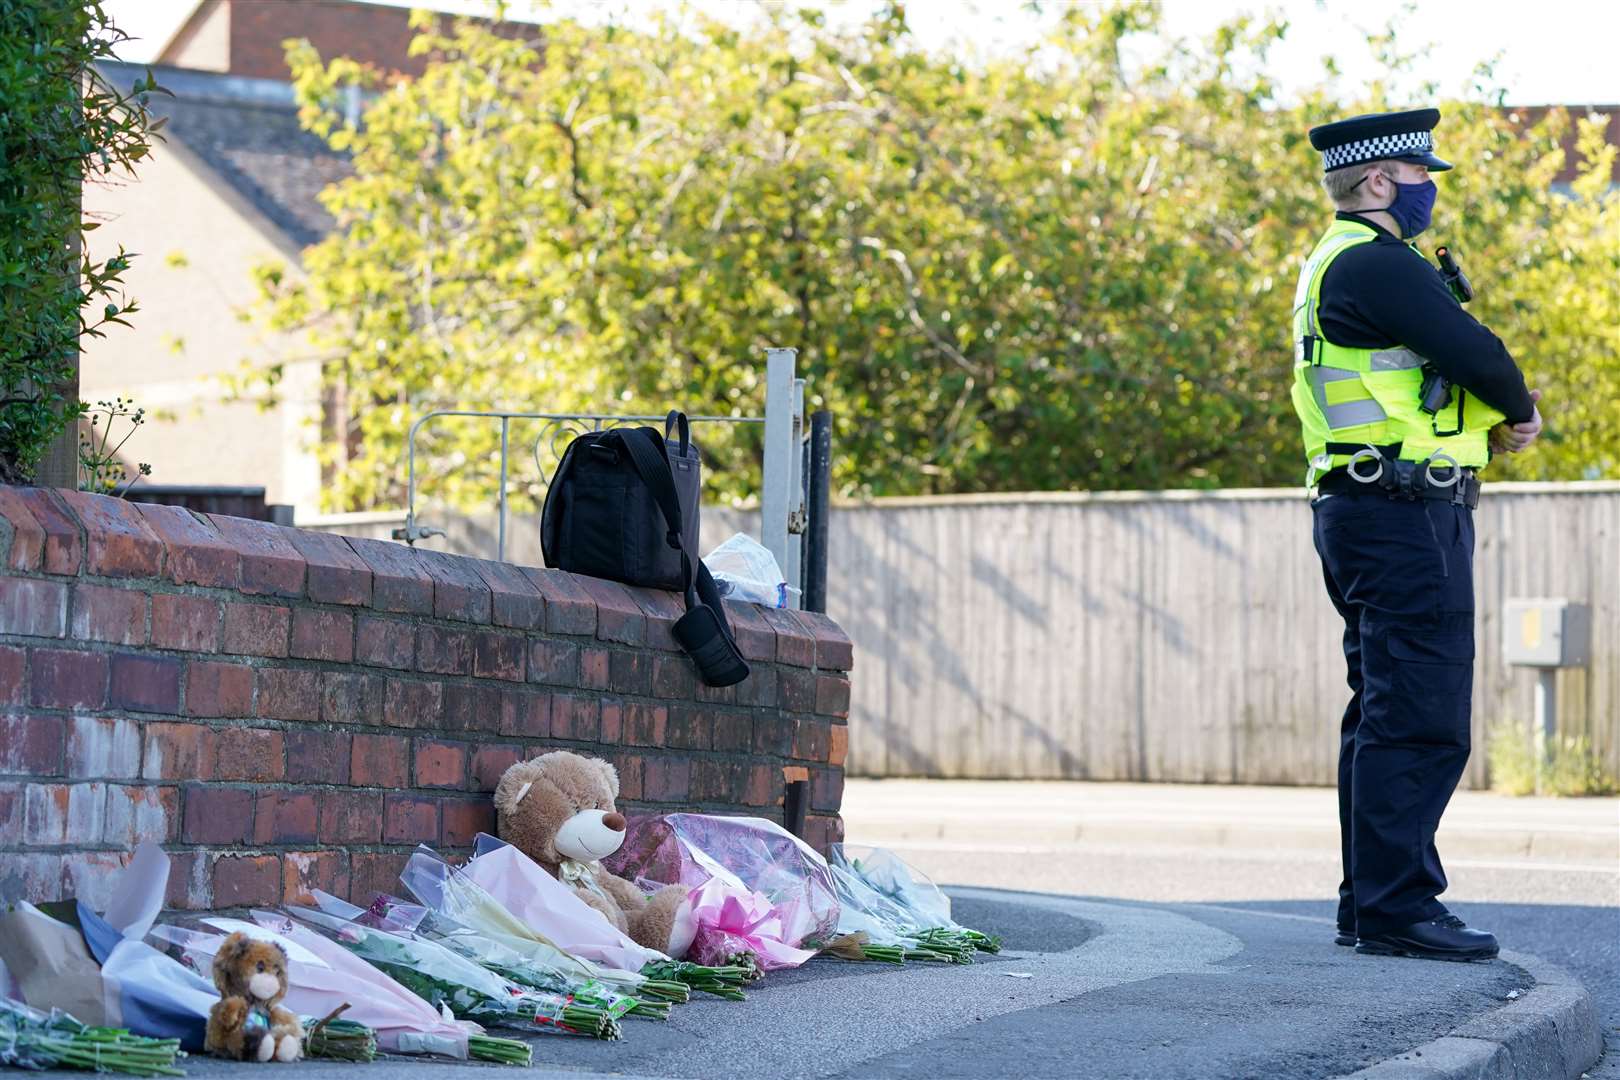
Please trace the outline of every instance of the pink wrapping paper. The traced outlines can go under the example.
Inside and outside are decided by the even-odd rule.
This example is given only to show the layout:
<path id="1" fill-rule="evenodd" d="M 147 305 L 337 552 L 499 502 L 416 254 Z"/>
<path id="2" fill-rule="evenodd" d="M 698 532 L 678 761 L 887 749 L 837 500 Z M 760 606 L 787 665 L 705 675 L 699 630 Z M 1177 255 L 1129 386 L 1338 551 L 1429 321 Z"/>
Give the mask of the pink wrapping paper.
<path id="1" fill-rule="evenodd" d="M 763 895 L 739 888 L 719 878 L 712 879 L 691 891 L 690 897 L 699 927 L 685 958 L 694 963 L 709 966 L 724 966 L 731 957 L 746 951 L 754 954 L 761 970 L 773 970 L 796 967 L 815 955 L 815 951 L 795 948 L 782 939 L 786 933 L 783 917 Z"/>

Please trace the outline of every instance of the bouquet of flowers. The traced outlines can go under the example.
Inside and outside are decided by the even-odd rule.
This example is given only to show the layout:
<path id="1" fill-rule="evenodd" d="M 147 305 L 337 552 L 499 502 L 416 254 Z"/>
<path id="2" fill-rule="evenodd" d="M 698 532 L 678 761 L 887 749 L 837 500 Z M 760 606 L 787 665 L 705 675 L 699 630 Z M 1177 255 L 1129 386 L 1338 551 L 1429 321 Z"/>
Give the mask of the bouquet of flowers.
<path id="1" fill-rule="evenodd" d="M 0 1065 L 39 1070 L 58 1068 L 110 1072 L 143 1077 L 184 1076 L 184 1072 L 175 1067 L 176 1058 L 185 1056 L 176 1038 L 158 1039 L 135 1035 L 121 1028 L 87 1026 L 62 1010 L 52 1009 L 49 1014 L 7 997 L 0 997 Z"/>
<path id="2" fill-rule="evenodd" d="M 315 895 L 319 908 L 289 906 L 286 913 L 381 969 L 429 1003 L 452 1012 L 456 1017 L 491 1025 L 524 1026 L 535 1025 L 550 1031 L 614 1040 L 621 1035 L 617 1019 L 591 1005 L 575 1002 L 570 996 L 525 988 L 432 940 L 397 926 L 391 927 L 366 917 L 368 912 L 317 890 Z"/>
<path id="3" fill-rule="evenodd" d="M 237 930 L 279 944 L 288 956 L 289 989 L 284 1004 L 301 1015 L 325 1016 L 348 1004 L 355 1020 L 374 1030 L 378 1045 L 385 1051 L 406 1054 L 435 1054 L 463 1060 L 468 1058 L 514 1064 L 529 1064 L 531 1049 L 522 1041 L 487 1037 L 476 1023 L 452 1019 L 394 979 L 308 927 L 272 912 L 254 911 L 252 922 L 218 917 L 202 918 L 200 930 L 165 924 L 154 927 L 151 935 L 180 951 L 184 960 L 196 969 L 207 968 L 226 935 Z"/>
<path id="4" fill-rule="evenodd" d="M 478 835 L 475 857 L 466 864 L 463 871 L 515 916 L 573 954 L 622 970 L 632 970 L 655 982 L 673 981 L 732 1000 L 744 1000 L 740 987 L 754 975 L 753 963 L 732 964 L 728 953 L 711 962 L 693 963 L 678 961 L 633 942 L 562 883 L 517 848 L 486 834 Z"/>
<path id="5" fill-rule="evenodd" d="M 824 859 L 809 846 L 774 822 L 759 818 L 736 818 L 677 813 L 633 820 L 625 843 L 608 861 L 613 872 L 632 880 L 661 884 L 678 883 L 691 887 L 700 925 L 690 955 L 699 962 L 723 962 L 740 954 L 751 954 L 760 970 L 796 967 L 816 951 L 805 944 L 824 942 L 836 934 L 840 909 L 835 886 Z"/>
<path id="6" fill-rule="evenodd" d="M 828 861 L 842 907 L 838 930 L 843 936 L 862 935 L 852 948 L 848 943 L 830 949 L 835 955 L 895 962 L 910 958 L 969 964 L 977 951 L 998 952 L 1000 940 L 956 923 L 950 916 L 950 900 L 933 882 L 891 852 L 881 849 L 868 849 L 862 857 L 852 859 L 845 845 L 832 845 Z"/>
<path id="7" fill-rule="evenodd" d="M 338 1060 L 368 1062 L 374 1060 L 377 1050 L 376 1032 L 358 1022 L 345 1019 L 339 1015 L 349 1007 L 346 1003 L 321 1019 L 303 1017 L 305 1054 L 310 1057 Z"/>

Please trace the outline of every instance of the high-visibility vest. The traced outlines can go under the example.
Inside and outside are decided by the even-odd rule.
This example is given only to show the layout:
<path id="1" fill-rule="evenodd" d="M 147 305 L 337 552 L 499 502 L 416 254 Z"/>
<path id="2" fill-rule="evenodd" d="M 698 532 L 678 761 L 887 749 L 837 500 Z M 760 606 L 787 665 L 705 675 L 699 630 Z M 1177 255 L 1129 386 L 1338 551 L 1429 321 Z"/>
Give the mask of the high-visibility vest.
<path id="1" fill-rule="evenodd" d="M 1336 219 L 1315 247 L 1301 272 L 1294 300 L 1293 329 L 1295 356 L 1292 402 L 1302 424 L 1309 486 L 1327 469 L 1348 464 L 1355 454 L 1369 447 L 1399 459 L 1424 461 L 1439 453 L 1464 467 L 1481 468 L 1489 462 L 1488 431 L 1506 417 L 1459 386 L 1453 388 L 1452 400 L 1433 417 L 1420 409 L 1423 358 L 1405 346 L 1376 349 L 1353 348 L 1332 343 L 1322 335 L 1319 316 L 1321 282 L 1333 260 L 1351 247 L 1375 240 L 1377 231 L 1359 222 Z M 1442 457 L 1435 466 L 1441 476 L 1449 466 Z M 1414 258 L 1424 259 L 1414 246 L 1408 244 Z"/>

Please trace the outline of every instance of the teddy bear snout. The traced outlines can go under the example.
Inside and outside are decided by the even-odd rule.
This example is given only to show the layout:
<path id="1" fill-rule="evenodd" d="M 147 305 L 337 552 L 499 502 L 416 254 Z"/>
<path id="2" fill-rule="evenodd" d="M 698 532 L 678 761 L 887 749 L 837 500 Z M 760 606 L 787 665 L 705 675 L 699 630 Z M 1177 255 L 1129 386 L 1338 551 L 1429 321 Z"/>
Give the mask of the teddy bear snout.
<path id="1" fill-rule="evenodd" d="M 602 820 L 602 824 L 608 829 L 617 832 L 623 832 L 626 827 L 626 819 L 620 814 L 616 812 L 610 812 L 605 815 Z"/>
<path id="2" fill-rule="evenodd" d="M 267 1000 L 274 997 L 280 990 L 279 980 L 275 974 L 270 972 L 263 972 L 253 975 L 250 979 L 248 985 L 249 990 L 255 999 L 262 1000 Z"/>

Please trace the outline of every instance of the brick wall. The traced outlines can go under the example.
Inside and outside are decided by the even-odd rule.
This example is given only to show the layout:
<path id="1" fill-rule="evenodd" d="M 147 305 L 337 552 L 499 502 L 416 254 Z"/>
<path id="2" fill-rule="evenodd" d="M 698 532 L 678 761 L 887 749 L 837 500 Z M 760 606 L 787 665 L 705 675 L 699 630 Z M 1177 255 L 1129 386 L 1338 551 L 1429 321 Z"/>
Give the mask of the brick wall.
<path id="1" fill-rule="evenodd" d="M 852 646 L 826 617 L 732 604 L 728 610 L 754 674 L 739 686 L 718 690 L 701 685 L 668 632 L 682 608 L 675 596 L 564 574 L 68 491 L 0 487 L 0 899 L 78 896 L 98 905 L 137 841 L 157 839 L 174 855 L 169 904 L 198 909 L 300 900 L 313 886 L 365 901 L 375 889 L 396 890 L 398 868 L 418 841 L 459 853 L 494 822 L 489 793 L 507 764 L 561 746 L 607 758 L 618 766 L 625 808 L 691 809 L 781 817 L 785 782 L 810 780 L 809 839 L 818 846 L 839 838 Z"/>

